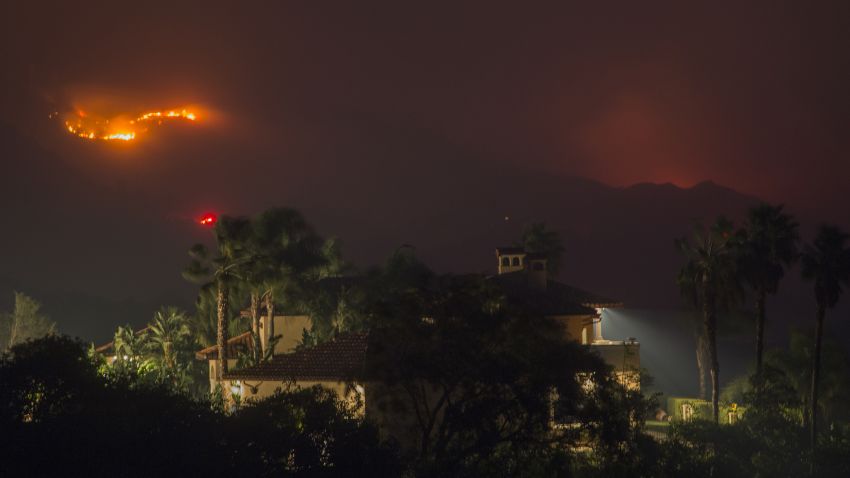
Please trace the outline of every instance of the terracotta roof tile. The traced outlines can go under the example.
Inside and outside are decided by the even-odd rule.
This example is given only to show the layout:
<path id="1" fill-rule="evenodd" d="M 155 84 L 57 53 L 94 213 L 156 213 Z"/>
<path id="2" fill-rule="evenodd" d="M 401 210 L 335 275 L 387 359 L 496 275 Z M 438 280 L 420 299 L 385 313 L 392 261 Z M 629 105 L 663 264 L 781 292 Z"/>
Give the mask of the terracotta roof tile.
<path id="1" fill-rule="evenodd" d="M 368 333 L 346 333 L 338 336 L 334 339 L 307 349 L 288 354 L 276 355 L 268 362 L 255 366 L 233 371 L 224 376 L 228 379 L 293 380 L 336 380 L 341 381 L 355 378 L 363 373 L 368 345 Z"/>
<path id="2" fill-rule="evenodd" d="M 604 307 L 615 308 L 624 306 L 620 301 L 604 297 L 552 280 L 548 280 L 545 290 L 535 287 L 529 283 L 528 271 L 523 270 L 489 277 L 489 279 L 500 287 L 511 301 L 523 306 L 529 306 L 542 313 L 552 315 L 593 314 L 596 307 Z"/>

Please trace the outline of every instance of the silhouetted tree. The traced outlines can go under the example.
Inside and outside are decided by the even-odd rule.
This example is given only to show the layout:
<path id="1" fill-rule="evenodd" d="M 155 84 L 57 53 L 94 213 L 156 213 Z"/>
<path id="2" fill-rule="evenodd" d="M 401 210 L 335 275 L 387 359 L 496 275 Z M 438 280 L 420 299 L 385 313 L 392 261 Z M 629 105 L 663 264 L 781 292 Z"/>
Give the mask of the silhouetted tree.
<path id="1" fill-rule="evenodd" d="M 400 476 L 404 470 L 393 447 L 381 441 L 375 429 L 356 416 L 353 409 L 330 392 L 319 388 L 281 392 L 265 400 L 247 403 L 230 416 L 214 409 L 209 402 L 195 400 L 163 384 L 142 380 L 131 374 L 100 374 L 97 363 L 88 356 L 82 343 L 65 337 L 52 336 L 14 346 L 0 361 L 0 476 L 51 477 L 55 476 L 128 477 L 179 476 L 231 477 L 237 475 L 301 477 Z"/>
<path id="2" fill-rule="evenodd" d="M 825 225 L 820 228 L 813 243 L 805 245 L 802 256 L 802 274 L 805 279 L 813 282 L 817 307 L 815 336 L 813 358 L 810 403 L 810 445 L 813 453 L 817 444 L 818 410 L 818 392 L 823 326 L 826 310 L 835 306 L 840 298 L 843 288 L 850 280 L 850 250 L 847 245 L 849 236 L 837 227 Z"/>
<path id="3" fill-rule="evenodd" d="M 368 326 L 368 316 L 365 306 L 369 293 L 366 289 L 366 282 L 357 277 L 352 278 L 324 279 L 312 289 L 304 304 L 304 311 L 310 315 L 312 322 L 311 338 L 318 342 L 322 342 L 344 332 L 358 331 L 365 331 Z"/>
<path id="4" fill-rule="evenodd" d="M 201 286 L 195 304 L 195 312 L 187 317 L 193 336 L 201 346 L 206 347 L 216 345 L 217 339 L 218 312 L 217 301 L 217 289 L 213 286 Z M 246 294 L 243 287 L 237 287 L 239 282 L 235 282 L 228 289 L 228 296 L 226 300 L 228 308 L 224 315 L 229 319 L 226 324 L 228 336 L 238 335 L 244 331 L 244 325 L 241 320 L 240 313 L 241 305 L 246 301 Z"/>
<path id="5" fill-rule="evenodd" d="M 22 292 L 14 292 L 14 309 L 9 313 L 0 313 L 0 352 L 13 346 L 31 339 L 42 337 L 56 332 L 56 324 L 40 311 L 42 305 Z"/>
<path id="6" fill-rule="evenodd" d="M 695 229 L 693 243 L 684 238 L 676 241 L 677 246 L 686 258 L 686 262 L 680 271 L 677 280 L 682 295 L 702 313 L 704 331 L 709 355 L 712 386 L 712 404 L 714 421 L 719 422 L 719 365 L 717 351 L 717 314 L 719 309 L 734 301 L 740 293 L 736 275 L 736 247 L 732 224 L 721 217 L 707 232 L 701 227 Z"/>
<path id="7" fill-rule="evenodd" d="M 406 452 L 412 453 L 420 476 L 483 475 L 498 469 L 501 476 L 519 475 L 546 462 L 555 466 L 569 447 L 589 443 L 611 452 L 624 449 L 643 424 L 643 412 L 626 405 L 625 397 L 640 398 L 622 389 L 611 376 L 611 369 L 585 347 L 571 340 L 558 322 L 507 305 L 500 290 L 480 277 L 435 275 L 415 259 L 409 247 L 394 253 L 382 273 L 371 278 L 377 286 L 372 302 L 367 305 L 371 327 L 367 380 L 384 386 L 373 394 L 371 404 L 398 414 L 384 419 L 402 437 Z M 546 467 L 546 474 L 552 475 L 556 469 Z"/>
<path id="8" fill-rule="evenodd" d="M 799 412 L 799 418 L 808 429 L 809 402 L 811 390 L 811 378 L 813 358 L 813 329 L 807 332 L 791 331 L 788 347 L 771 350 L 766 354 L 765 363 L 781 374 L 788 387 L 794 391 L 798 404 L 794 409 Z M 850 421 L 850 410 L 847 410 L 846 404 L 850 399 L 850 366 L 846 352 L 837 341 L 825 339 L 822 346 L 821 370 L 819 381 L 819 407 L 822 412 L 823 421 L 834 425 L 838 423 Z"/>
<path id="9" fill-rule="evenodd" d="M 241 407 L 225 422 L 228 447 L 234 450 L 232 466 L 242 476 L 325 476 L 329 477 L 374 476 L 382 477 L 399 476 L 404 469 L 393 446 L 380 441 L 377 429 L 357 416 L 355 408 L 339 400 L 334 392 L 317 386 L 303 390 L 279 391 L 270 397 Z"/>
<path id="10" fill-rule="evenodd" d="M 214 288 L 216 297 L 218 366 L 216 370 L 216 381 L 221 382 L 228 369 L 226 344 L 228 340 L 228 301 L 231 287 L 236 285 L 253 259 L 246 247 L 251 233 L 249 219 L 224 216 L 217 223 L 214 229 L 217 251 L 216 255 L 211 255 L 207 247 L 198 243 L 189 250 L 192 260 L 183 273 L 184 277 L 191 281 L 202 284 L 202 293 L 208 289 Z"/>
<path id="11" fill-rule="evenodd" d="M 520 241 L 516 244 L 529 253 L 541 254 L 547 258 L 547 269 L 553 276 L 557 275 L 560 269 L 561 260 L 564 249 L 560 236 L 557 231 L 549 229 L 546 224 L 542 223 L 533 223 L 524 229 Z"/>
<path id="12" fill-rule="evenodd" d="M 252 229 L 248 247 L 255 259 L 250 270 L 247 280 L 251 294 L 250 310 L 253 330 L 259 331 L 260 302 L 263 302 L 266 310 L 270 337 L 275 337 L 273 320 L 276 303 L 286 296 L 292 296 L 304 289 L 306 283 L 315 282 L 330 268 L 341 260 L 336 254 L 339 249 L 321 238 L 297 210 L 286 208 L 274 208 L 265 211 L 253 218 L 251 224 Z M 262 354 L 257 341 L 255 360 L 259 360 Z"/>
<path id="13" fill-rule="evenodd" d="M 764 331 L 766 315 L 766 296 L 777 292 L 778 286 L 786 271 L 796 260 L 799 254 L 798 247 L 799 238 L 798 225 L 791 216 L 783 211 L 784 207 L 762 204 L 749 211 L 748 219 L 740 233 L 742 237 L 739 270 L 743 280 L 754 292 L 756 309 L 756 373 L 761 373 L 764 345 Z"/>

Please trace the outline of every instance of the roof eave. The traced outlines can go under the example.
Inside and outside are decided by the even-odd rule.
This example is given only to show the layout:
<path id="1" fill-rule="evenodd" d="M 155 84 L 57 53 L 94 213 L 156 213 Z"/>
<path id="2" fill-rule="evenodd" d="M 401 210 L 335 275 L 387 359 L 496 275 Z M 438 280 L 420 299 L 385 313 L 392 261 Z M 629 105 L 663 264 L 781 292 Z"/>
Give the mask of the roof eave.
<path id="1" fill-rule="evenodd" d="M 224 380 L 255 380 L 266 381 L 285 382 L 289 381 L 298 382 L 310 381 L 323 382 L 350 382 L 357 381 L 357 378 L 346 376 L 311 376 L 307 375 L 299 376 L 267 376 L 252 374 L 250 373 L 242 374 L 235 372 L 223 375 Z"/>
<path id="2" fill-rule="evenodd" d="M 624 308 L 625 306 L 623 302 L 615 301 L 594 301 L 590 302 L 586 302 L 582 303 L 583 306 L 595 309 L 614 308 Z"/>

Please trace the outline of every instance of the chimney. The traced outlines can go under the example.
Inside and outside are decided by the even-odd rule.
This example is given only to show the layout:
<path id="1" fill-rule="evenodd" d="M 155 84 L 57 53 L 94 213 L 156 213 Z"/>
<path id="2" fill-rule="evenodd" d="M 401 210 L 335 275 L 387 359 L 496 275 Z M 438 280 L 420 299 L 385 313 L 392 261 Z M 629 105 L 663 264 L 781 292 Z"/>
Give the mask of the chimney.
<path id="1" fill-rule="evenodd" d="M 521 271 L 526 267 L 526 253 L 522 248 L 512 247 L 501 247 L 496 249 L 496 255 L 498 263 L 498 274 L 502 274 Z"/>
<path id="2" fill-rule="evenodd" d="M 546 289 L 548 280 L 547 271 L 547 261 L 546 257 L 530 254 L 526 256 L 527 270 L 529 286 L 537 289 L 544 290 Z"/>

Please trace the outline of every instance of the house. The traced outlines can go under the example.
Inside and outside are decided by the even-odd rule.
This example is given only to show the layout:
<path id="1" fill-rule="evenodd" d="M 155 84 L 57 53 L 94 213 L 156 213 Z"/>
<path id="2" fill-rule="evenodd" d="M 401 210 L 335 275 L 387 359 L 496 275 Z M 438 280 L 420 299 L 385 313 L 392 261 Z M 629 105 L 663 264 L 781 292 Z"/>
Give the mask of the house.
<path id="1" fill-rule="evenodd" d="M 330 341 L 305 350 L 296 350 L 305 330 L 309 331 L 313 325 L 309 316 L 277 315 L 270 324 L 266 315 L 261 318 L 259 336 L 262 350 L 266 350 L 275 335 L 283 336 L 274 344 L 273 356 L 268 362 L 234 371 L 236 353 L 254 347 L 252 333 L 247 332 L 228 341 L 229 372 L 225 374 L 222 388 L 246 398 L 261 398 L 273 394 L 277 388 L 321 386 L 337 391 L 341 398 L 365 401 L 367 415 L 369 407 L 367 384 L 357 382 L 362 377 L 369 337 L 365 334 L 343 334 Z M 568 338 L 590 347 L 614 368 L 614 373 L 625 386 L 639 388 L 640 345 L 635 339 L 611 340 L 603 337 L 603 313 L 606 308 L 623 307 L 621 302 L 566 285 L 548 277 L 546 258 L 514 247 L 496 248 L 497 274 L 485 278 L 503 290 L 507 300 L 562 323 Z M 197 357 L 209 361 L 211 390 L 216 388 L 217 349 L 214 345 L 198 352 Z"/>
<path id="2" fill-rule="evenodd" d="M 261 350 L 266 350 L 273 342 L 274 346 L 272 353 L 272 358 L 285 357 L 294 352 L 301 341 L 305 330 L 309 331 L 313 324 L 308 316 L 300 315 L 276 315 L 271 326 L 265 314 L 261 319 L 259 337 Z M 250 353 L 254 346 L 254 338 L 251 330 L 237 336 L 230 338 L 227 342 L 228 371 L 232 371 L 238 362 L 238 358 L 241 353 Z M 197 352 L 195 357 L 199 360 L 207 360 L 209 365 L 210 391 L 215 390 L 218 365 L 218 351 L 215 344 Z M 228 384 L 221 384 L 225 390 L 229 389 Z M 271 339 L 275 336 L 280 336 L 275 342 Z"/>
<path id="3" fill-rule="evenodd" d="M 375 376 L 373 370 L 368 370 L 371 334 L 360 332 L 342 333 L 330 340 L 309 348 L 298 348 L 304 332 L 312 329 L 311 317 L 303 315 L 276 315 L 270 323 L 264 314 L 260 322 L 259 344 L 263 351 L 273 344 L 274 350 L 270 359 L 257 365 L 235 369 L 236 354 L 250 351 L 255 345 L 251 331 L 228 340 L 229 370 L 223 377 L 222 390 L 243 400 L 262 399 L 282 390 L 319 386 L 333 391 L 343 400 L 356 406 L 357 413 L 373 422 L 384 435 L 395 437 L 403 447 L 416 447 L 420 437 L 416 431 L 416 418 L 407 407 L 400 405 L 397 397 L 406 396 L 399 386 L 368 379 Z M 613 367 L 615 376 L 626 386 L 639 388 L 640 344 L 634 340 L 610 340 L 603 336 L 605 308 L 623 307 L 619 301 L 594 294 L 551 279 L 548 275 L 546 258 L 517 248 L 497 248 L 497 273 L 483 278 L 503 292 L 506 301 L 562 323 L 567 337 L 591 348 Z M 198 352 L 197 357 L 209 361 L 211 390 L 216 389 L 217 347 L 209 347 Z M 425 383 L 422 388 L 426 402 L 436 403 L 442 391 L 434 385 Z M 552 428 L 563 425 L 552 415 Z M 326 285 L 332 288 L 343 287 L 337 281 Z M 277 335 L 283 336 L 275 341 Z"/>
<path id="4" fill-rule="evenodd" d="M 498 266 L 497 274 L 488 278 L 503 290 L 508 300 L 562 323 L 568 338 L 589 346 L 614 368 L 614 373 L 623 385 L 639 388 L 640 344 L 633 337 L 622 340 L 610 340 L 603 337 L 603 316 L 605 309 L 624 307 L 620 301 L 594 294 L 562 283 L 549 278 L 546 258 L 540 255 L 525 252 L 522 248 L 504 247 L 495 249 Z"/>
<path id="5" fill-rule="evenodd" d="M 365 383 L 358 382 L 365 374 L 365 367 L 368 344 L 368 334 L 354 332 L 341 334 L 330 340 L 309 348 L 274 355 L 271 359 L 262 363 L 226 373 L 224 378 L 228 383 L 231 392 L 245 399 L 260 399 L 273 395 L 277 389 L 284 389 L 288 387 L 307 388 L 317 385 L 336 392 L 339 397 L 353 404 L 366 402 Z M 286 321 L 292 317 L 275 317 Z M 360 414 L 365 411 L 365 407 L 360 407 Z"/>

